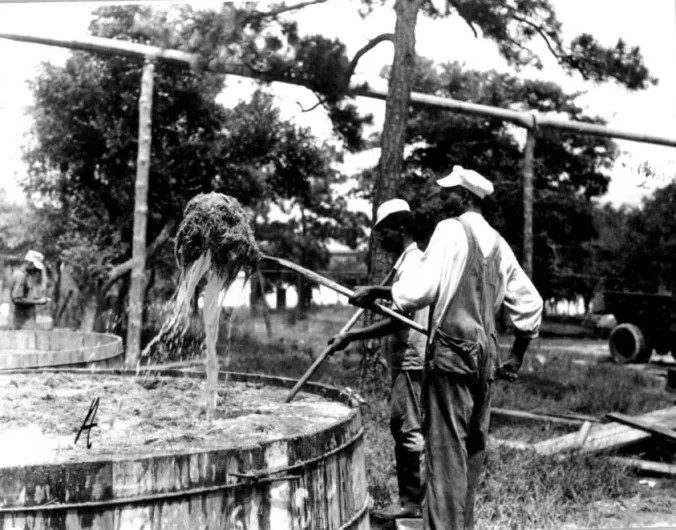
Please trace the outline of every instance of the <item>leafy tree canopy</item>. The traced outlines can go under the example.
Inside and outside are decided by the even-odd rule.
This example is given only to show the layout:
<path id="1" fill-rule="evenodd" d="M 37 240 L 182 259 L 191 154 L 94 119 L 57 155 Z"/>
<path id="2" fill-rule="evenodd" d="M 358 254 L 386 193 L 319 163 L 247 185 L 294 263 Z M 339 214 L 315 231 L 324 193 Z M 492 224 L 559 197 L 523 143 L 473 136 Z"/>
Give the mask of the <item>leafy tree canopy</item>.
<path id="1" fill-rule="evenodd" d="M 363 236 L 358 217 L 347 212 L 345 200 L 334 196 L 332 186 L 342 178 L 331 166 L 337 152 L 317 142 L 308 131 L 282 119 L 270 96 L 261 91 L 229 110 L 215 101 L 223 86 L 223 76 L 199 75 L 160 61 L 156 67 L 150 173 L 148 242 L 152 241 L 167 224 L 179 217 L 185 203 L 197 193 L 214 190 L 233 195 L 257 214 L 261 238 L 270 237 L 275 251 L 288 250 L 294 259 L 294 245 L 332 238 L 354 245 Z M 63 67 L 46 65 L 33 84 L 35 103 L 33 110 L 35 141 L 25 154 L 31 168 L 25 189 L 44 204 L 44 242 L 57 256 L 92 267 L 80 275 L 84 285 L 97 286 L 113 265 L 129 259 L 137 147 L 140 63 L 124 57 L 101 57 L 74 52 Z M 148 25 L 148 8 L 114 8 L 101 9 L 90 27 L 97 35 L 148 41 L 158 26 Z M 304 223 L 289 224 L 283 234 L 275 232 L 268 215 L 273 205 L 288 212 L 300 211 Z M 326 260 L 326 250 L 322 242 L 315 243 L 317 255 Z"/>
<path id="2" fill-rule="evenodd" d="M 661 292 L 673 290 L 676 286 L 676 217 L 674 213 L 676 206 L 676 181 L 654 191 L 652 195 L 643 200 L 641 207 L 630 208 L 626 207 L 615 208 L 609 205 L 599 208 L 595 216 L 595 225 L 598 231 L 598 236 L 593 242 L 593 250 L 592 271 L 605 280 L 603 287 L 609 290 L 623 290 L 653 292 Z"/>
<path id="3" fill-rule="evenodd" d="M 536 42 L 541 42 L 567 73 L 579 72 L 585 79 L 597 82 L 614 80 L 632 90 L 645 88 L 657 82 L 644 65 L 640 48 L 631 46 L 621 39 L 612 47 L 603 46 L 590 34 L 584 33 L 575 37 L 568 43 L 563 40 L 562 25 L 550 0 L 423 0 L 419 2 L 422 13 L 430 17 L 459 16 L 466 22 L 476 37 L 483 37 L 495 42 L 501 55 L 514 67 L 534 66 L 542 69 L 542 57 L 533 49 Z M 383 4 L 383 0 L 361 0 L 368 13 Z"/>
<path id="4" fill-rule="evenodd" d="M 494 183 L 497 192 L 487 201 L 484 213 L 489 220 L 507 239 L 519 255 L 522 244 L 523 215 L 521 181 L 522 147 L 518 129 L 497 119 L 470 117 L 415 108 L 411 110 L 407 131 L 408 154 L 405 158 L 403 178 L 399 191 L 419 213 L 420 238 L 428 237 L 441 214 L 435 180 L 456 164 L 479 171 Z M 545 296 L 566 296 L 579 287 L 571 278 L 582 269 L 589 252 L 585 247 L 596 235 L 592 221 L 593 199 L 605 193 L 609 180 L 608 171 L 617 153 L 613 141 L 541 129 L 536 146 L 534 166 L 535 203 L 534 210 L 535 244 L 535 281 Z M 599 118 L 587 116 L 575 102 L 576 94 L 567 94 L 555 83 L 520 79 L 510 74 L 467 70 L 454 62 L 436 67 L 431 61 L 419 58 L 417 62 L 415 84 L 416 90 L 478 103 L 518 109 L 526 107 L 540 111 L 562 113 L 572 119 L 601 123 Z M 370 183 L 370 172 L 365 179 L 366 186 Z"/>
<path id="5" fill-rule="evenodd" d="M 35 219 L 32 213 L 30 206 L 17 204 L 9 200 L 4 190 L 0 190 L 0 254 L 19 256 L 28 250 L 30 246 L 34 243 Z"/>

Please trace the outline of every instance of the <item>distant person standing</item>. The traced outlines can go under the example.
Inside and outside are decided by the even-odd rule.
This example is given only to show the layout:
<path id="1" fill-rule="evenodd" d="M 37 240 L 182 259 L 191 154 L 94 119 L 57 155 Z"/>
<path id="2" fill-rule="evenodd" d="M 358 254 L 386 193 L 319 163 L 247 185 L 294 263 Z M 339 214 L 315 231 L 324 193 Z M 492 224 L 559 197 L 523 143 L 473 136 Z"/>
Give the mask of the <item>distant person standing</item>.
<path id="1" fill-rule="evenodd" d="M 34 329 L 36 325 L 36 306 L 46 304 L 49 299 L 41 295 L 42 277 L 44 273 L 44 257 L 42 253 L 30 249 L 25 256 L 23 265 L 13 273 L 10 284 L 11 302 L 10 325 L 11 329 Z"/>

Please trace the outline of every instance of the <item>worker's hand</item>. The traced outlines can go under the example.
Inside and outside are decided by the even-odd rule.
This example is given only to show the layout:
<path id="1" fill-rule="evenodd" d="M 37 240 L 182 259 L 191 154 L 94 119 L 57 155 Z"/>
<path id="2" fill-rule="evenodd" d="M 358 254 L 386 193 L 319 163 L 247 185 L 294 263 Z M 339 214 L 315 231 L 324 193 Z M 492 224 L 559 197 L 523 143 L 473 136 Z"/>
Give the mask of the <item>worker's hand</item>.
<path id="1" fill-rule="evenodd" d="M 332 352 L 344 350 L 348 346 L 351 341 L 351 336 L 347 333 L 339 333 L 329 339 L 328 343 L 332 348 Z"/>
<path id="2" fill-rule="evenodd" d="M 518 371 L 522 363 L 515 357 L 511 356 L 497 368 L 496 375 L 497 379 L 500 379 L 511 383 L 516 381 L 518 378 Z"/>
<path id="3" fill-rule="evenodd" d="M 505 362 L 500 365 L 497 370 L 496 377 L 511 383 L 511 382 L 515 382 L 518 378 L 518 372 L 520 368 L 523 360 L 513 355 L 510 355 Z"/>
<path id="4" fill-rule="evenodd" d="M 375 301 L 377 292 L 375 288 L 371 286 L 362 286 L 355 289 L 353 296 L 348 299 L 349 303 L 356 306 L 365 308 L 371 305 Z"/>
<path id="5" fill-rule="evenodd" d="M 496 371 L 496 377 L 497 379 L 506 381 L 510 383 L 514 382 L 518 379 L 518 375 L 511 366 L 504 362 Z"/>

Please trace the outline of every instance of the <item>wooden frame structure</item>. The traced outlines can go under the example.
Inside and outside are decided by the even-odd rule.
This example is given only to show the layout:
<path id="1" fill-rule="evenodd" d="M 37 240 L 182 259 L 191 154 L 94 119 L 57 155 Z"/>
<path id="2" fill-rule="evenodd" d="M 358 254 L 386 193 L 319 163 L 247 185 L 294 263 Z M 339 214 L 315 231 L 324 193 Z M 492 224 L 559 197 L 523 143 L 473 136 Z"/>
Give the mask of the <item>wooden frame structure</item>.
<path id="1" fill-rule="evenodd" d="M 190 53 L 119 40 L 88 36 L 69 39 L 17 33 L 0 33 L 0 38 L 22 42 L 47 45 L 109 55 L 120 55 L 142 59 L 144 63 L 142 90 L 139 105 L 139 148 L 135 202 L 132 283 L 129 302 L 130 318 L 127 340 L 127 367 L 134 366 L 139 355 L 141 324 L 137 308 L 142 308 L 144 301 L 143 279 L 144 279 L 146 242 L 148 167 L 143 167 L 144 161 L 150 159 L 150 147 L 152 76 L 152 64 L 159 59 L 194 69 L 199 61 L 199 55 Z M 532 276 L 533 244 L 533 156 L 538 128 L 549 128 L 582 134 L 676 147 L 676 138 L 665 137 L 570 120 L 565 120 L 528 111 L 519 111 L 466 102 L 448 98 L 413 92 L 410 99 L 412 105 L 434 108 L 467 115 L 497 118 L 526 129 L 527 133 L 523 162 L 523 188 L 524 218 L 523 267 L 528 275 Z M 351 83 L 346 91 L 350 95 L 386 100 L 388 91 L 365 84 Z M 261 79 L 261 74 L 239 64 L 225 65 L 210 70 L 216 73 Z M 305 86 L 301 81 L 280 77 L 264 77 L 262 81 L 275 82 Z"/>

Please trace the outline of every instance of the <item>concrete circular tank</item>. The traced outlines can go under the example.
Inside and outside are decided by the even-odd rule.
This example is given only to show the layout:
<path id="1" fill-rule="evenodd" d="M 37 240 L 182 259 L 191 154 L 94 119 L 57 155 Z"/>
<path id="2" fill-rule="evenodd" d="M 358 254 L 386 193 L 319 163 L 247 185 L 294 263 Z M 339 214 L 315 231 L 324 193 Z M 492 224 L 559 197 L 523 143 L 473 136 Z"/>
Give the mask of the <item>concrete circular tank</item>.
<path id="1" fill-rule="evenodd" d="M 90 365 L 95 363 L 99 366 L 105 366 L 116 362 L 122 353 L 122 341 L 120 337 L 110 334 L 72 331 L 68 330 L 17 330 L 13 331 L 0 331 L 0 370 L 62 366 L 75 366 Z"/>
<path id="2" fill-rule="evenodd" d="M 182 453 L 121 455 L 112 458 L 49 464 L 0 467 L 0 528 L 40 529 L 44 528 L 201 529 L 368 529 L 368 498 L 363 449 L 363 425 L 359 409 L 350 407 L 349 397 L 336 389 L 317 384 L 307 384 L 306 391 L 347 405 L 339 420 L 326 427 L 236 447 L 224 446 Z M 289 379 L 247 374 L 222 372 L 219 377 L 234 381 L 291 388 L 295 382 Z M 194 371 L 162 370 L 155 373 L 161 376 L 202 378 L 204 374 Z M 106 369 L 96 371 L 98 375 L 133 377 L 133 372 Z M 87 370 L 44 370 L 50 374 L 77 373 L 87 378 Z"/>

